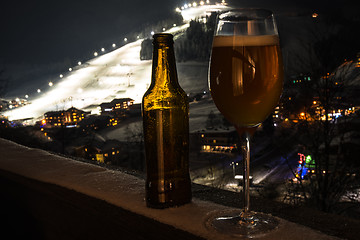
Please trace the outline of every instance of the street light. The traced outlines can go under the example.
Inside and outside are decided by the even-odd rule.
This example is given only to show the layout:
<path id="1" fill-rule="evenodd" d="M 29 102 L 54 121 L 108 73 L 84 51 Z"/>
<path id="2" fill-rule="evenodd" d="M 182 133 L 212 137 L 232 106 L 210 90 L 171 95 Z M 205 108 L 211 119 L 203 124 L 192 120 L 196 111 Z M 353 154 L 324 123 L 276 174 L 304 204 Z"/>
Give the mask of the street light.
<path id="1" fill-rule="evenodd" d="M 38 91 L 36 92 L 41 93 L 41 90 L 39 89 L 36 90 Z"/>
<path id="2" fill-rule="evenodd" d="M 59 77 L 62 78 L 63 78 L 63 74 L 60 74 Z"/>
<path id="3" fill-rule="evenodd" d="M 53 86 L 53 82 L 49 82 L 49 84 L 48 84 L 50 87 Z"/>
<path id="4" fill-rule="evenodd" d="M 72 70 L 71 66 L 68 70 L 71 72 Z"/>
<path id="5" fill-rule="evenodd" d="M 78 65 L 80 66 L 82 64 L 81 61 L 78 61 Z"/>
<path id="6" fill-rule="evenodd" d="M 95 57 L 99 55 L 98 54 L 97 52 L 94 52 L 94 55 Z"/>

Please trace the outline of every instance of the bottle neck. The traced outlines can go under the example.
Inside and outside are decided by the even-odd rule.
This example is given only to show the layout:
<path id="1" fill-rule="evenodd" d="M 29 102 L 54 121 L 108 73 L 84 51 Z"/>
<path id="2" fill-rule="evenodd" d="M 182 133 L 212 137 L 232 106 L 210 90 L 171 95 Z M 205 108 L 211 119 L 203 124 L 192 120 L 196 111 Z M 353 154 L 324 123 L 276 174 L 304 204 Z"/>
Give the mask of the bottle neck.
<path id="1" fill-rule="evenodd" d="M 176 68 L 174 52 L 173 43 L 172 39 L 166 38 L 161 38 L 157 37 L 159 38 L 155 38 L 153 43 L 154 47 L 153 55 L 152 74 L 152 82 L 151 84 L 160 88 L 166 88 L 170 86 L 178 85 L 177 73 Z"/>

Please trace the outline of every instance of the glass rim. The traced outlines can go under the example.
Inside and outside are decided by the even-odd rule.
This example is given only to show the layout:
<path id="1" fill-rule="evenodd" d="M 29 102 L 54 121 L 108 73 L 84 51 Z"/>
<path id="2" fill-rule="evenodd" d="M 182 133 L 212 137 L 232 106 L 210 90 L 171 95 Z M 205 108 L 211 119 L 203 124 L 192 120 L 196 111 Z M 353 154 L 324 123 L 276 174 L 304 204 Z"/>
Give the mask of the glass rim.
<path id="1" fill-rule="evenodd" d="M 259 20 L 270 19 L 274 17 L 272 11 L 267 9 L 259 8 L 233 8 L 235 9 L 230 9 L 227 11 L 223 12 L 218 15 L 218 21 L 229 22 L 238 22 L 255 20 Z"/>

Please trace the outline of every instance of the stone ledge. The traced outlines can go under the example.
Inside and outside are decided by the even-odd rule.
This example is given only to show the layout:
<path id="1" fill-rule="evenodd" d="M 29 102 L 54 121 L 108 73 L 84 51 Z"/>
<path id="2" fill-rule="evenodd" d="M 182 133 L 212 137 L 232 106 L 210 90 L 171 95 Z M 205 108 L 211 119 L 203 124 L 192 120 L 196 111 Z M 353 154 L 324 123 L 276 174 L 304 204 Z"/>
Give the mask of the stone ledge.
<path id="1" fill-rule="evenodd" d="M 144 180 L 128 174 L 83 162 L 76 161 L 68 158 L 62 157 L 37 149 L 31 149 L 0 138 L 0 169 L 7 172 L 18 175 L 41 182 L 58 186 L 75 191 L 93 198 L 99 199 L 126 211 L 146 218 L 151 219 L 163 224 L 168 225 L 204 239 L 233 239 L 231 236 L 223 235 L 206 228 L 204 224 L 206 217 L 214 211 L 227 209 L 229 207 L 194 197 L 192 203 L 181 207 L 162 210 L 150 209 L 145 206 L 144 193 Z M 279 218 L 280 222 L 280 226 L 277 230 L 257 239 L 290 239 L 294 240 L 301 239 L 338 239 L 308 227 L 288 221 L 283 218 Z M 135 226 L 142 227 L 136 222 L 132 222 Z"/>
<path id="2" fill-rule="evenodd" d="M 134 213 L 108 203 L 103 200 L 97 199 L 89 196 L 57 185 L 41 182 L 0 170 L 0 211 L 4 220 L 0 226 L 1 231 L 3 236 L 7 236 L 12 239 L 61 240 L 65 239 L 92 240 L 104 239 L 108 240 L 123 239 L 135 240 L 152 239 L 162 240 L 173 239 L 201 240 L 202 238 L 151 219 Z"/>

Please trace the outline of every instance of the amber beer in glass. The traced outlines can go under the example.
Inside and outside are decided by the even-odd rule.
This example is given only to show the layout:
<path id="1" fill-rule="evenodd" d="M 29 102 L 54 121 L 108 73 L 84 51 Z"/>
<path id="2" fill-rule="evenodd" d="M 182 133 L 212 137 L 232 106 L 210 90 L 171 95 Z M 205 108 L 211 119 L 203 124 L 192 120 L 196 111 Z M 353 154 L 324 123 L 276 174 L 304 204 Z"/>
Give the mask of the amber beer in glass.
<path id="1" fill-rule="evenodd" d="M 272 12 L 264 9 L 234 9 L 218 15 L 213 42 L 209 73 L 209 87 L 214 103 L 227 120 L 233 124 L 237 131 L 241 140 L 239 145 L 242 153 L 241 162 L 243 166 L 243 209 L 233 209 L 213 214 L 206 222 L 206 226 L 221 233 L 249 238 L 266 233 L 275 229 L 280 221 L 270 215 L 250 210 L 250 137 L 256 129 L 271 113 L 277 105 L 282 91 L 283 79 L 283 66 L 280 52 L 278 32 Z"/>
<path id="2" fill-rule="evenodd" d="M 157 208 L 164 208 L 182 205 L 191 202 L 191 184 L 189 172 L 189 105 L 187 95 L 180 86 L 178 82 L 175 60 L 173 45 L 173 36 L 170 34 L 155 34 L 153 42 L 154 49 L 153 54 L 152 77 L 151 84 L 149 88 L 143 96 L 142 105 L 144 139 L 146 159 L 146 202 L 148 207 Z"/>
<path id="3" fill-rule="evenodd" d="M 283 70 L 281 57 L 280 56 L 279 39 L 277 35 L 266 35 L 264 36 L 215 36 L 213 42 L 210 72 L 210 87 L 212 97 L 217 107 L 227 120 L 239 127 L 250 127 L 258 125 L 266 119 L 276 106 L 282 91 Z"/>

